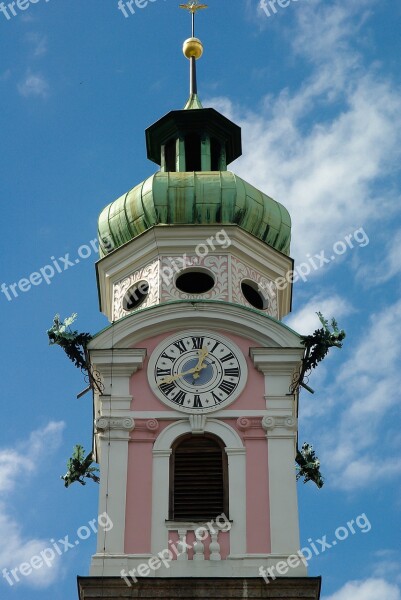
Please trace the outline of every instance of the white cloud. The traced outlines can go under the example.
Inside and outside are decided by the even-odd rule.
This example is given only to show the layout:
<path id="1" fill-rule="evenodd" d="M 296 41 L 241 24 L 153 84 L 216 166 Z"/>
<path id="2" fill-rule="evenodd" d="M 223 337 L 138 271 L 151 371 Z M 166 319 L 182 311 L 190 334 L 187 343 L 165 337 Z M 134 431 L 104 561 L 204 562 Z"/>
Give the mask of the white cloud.
<path id="1" fill-rule="evenodd" d="M 390 579 L 398 583 L 401 583 L 401 561 L 399 556 L 399 552 L 394 550 L 385 549 L 375 552 L 375 558 L 372 570 L 372 575 L 375 577 Z"/>
<path id="2" fill-rule="evenodd" d="M 304 5 L 303 10 L 294 11 L 297 21 L 293 37 L 293 50 L 309 62 L 312 70 L 309 78 L 297 88 L 288 88 L 276 96 L 269 94 L 255 111 L 234 106 L 227 98 L 214 98 L 213 105 L 239 123 L 243 129 L 245 155 L 235 165 L 236 172 L 285 205 L 293 218 L 293 255 L 298 261 L 309 253 L 319 252 L 352 231 L 363 226 L 369 234 L 369 224 L 395 213 L 399 205 L 389 182 L 400 159 L 401 119 L 401 95 L 391 82 L 382 78 L 376 65 L 365 66 L 355 48 L 350 46 L 361 33 L 361 25 L 369 14 L 366 9 L 371 3 L 366 0 L 347 4 L 321 2 L 316 0 Z M 377 211 L 379 195 L 381 211 Z"/>
<path id="3" fill-rule="evenodd" d="M 338 351 L 331 351 L 325 361 L 314 371 L 308 383 L 317 392 L 313 397 L 303 391 L 301 395 L 300 426 L 302 438 L 312 437 L 321 462 L 327 485 L 352 492 L 373 485 L 378 482 L 397 478 L 401 473 L 401 438 L 396 425 L 400 410 L 398 393 L 399 369 L 401 362 L 401 300 L 373 315 L 362 331 L 346 338 L 341 353 L 342 365 L 335 370 L 326 368 L 330 360 L 337 356 Z M 315 313 L 319 309 L 327 319 L 335 315 L 341 328 L 347 329 L 342 319 L 355 311 L 345 298 L 334 295 L 330 297 L 319 295 L 310 300 L 296 313 L 287 319 L 287 324 L 302 334 L 309 334 L 319 327 L 319 321 Z M 385 455 L 377 450 L 386 446 Z M 328 373 L 334 376 L 330 382 L 327 378 Z"/>
<path id="4" fill-rule="evenodd" d="M 298 312 L 290 314 L 286 321 L 287 325 L 302 335 L 307 335 L 311 333 L 322 326 L 320 321 L 316 313 L 321 312 L 326 319 L 330 321 L 334 316 L 338 322 L 341 318 L 353 313 L 354 309 L 346 299 L 336 294 L 331 295 L 333 296 L 326 297 L 322 295 L 313 296 Z"/>
<path id="5" fill-rule="evenodd" d="M 368 286 L 380 285 L 390 280 L 401 272 L 401 255 L 400 251 L 401 243 L 401 228 L 392 233 L 389 241 L 384 246 L 382 255 L 377 257 L 376 262 L 362 265 L 357 270 L 357 275 L 358 279 L 364 282 Z"/>
<path id="6" fill-rule="evenodd" d="M 332 595 L 322 598 L 322 600 L 400 600 L 401 596 L 400 589 L 395 585 L 389 583 L 382 579 L 371 578 L 364 581 L 353 581 L 346 584 L 338 591 Z"/>
<path id="7" fill-rule="evenodd" d="M 45 78 L 41 75 L 28 72 L 23 81 L 18 84 L 18 90 L 21 95 L 25 97 L 34 96 L 45 98 L 49 95 L 49 85 Z"/>
<path id="8" fill-rule="evenodd" d="M 349 359 L 338 372 L 335 383 L 325 394 L 326 423 L 321 428 L 322 463 L 326 463 L 329 473 L 327 478 L 334 486 L 352 491 L 401 474 L 401 449 L 395 433 L 399 409 L 399 400 L 397 392 L 399 385 L 399 366 L 401 362 L 401 301 L 391 306 L 387 306 L 380 312 L 372 316 L 359 341 L 354 340 L 352 353 Z M 390 442 L 386 448 L 385 456 L 378 451 L 384 420 L 391 417 L 386 423 L 386 434 Z"/>
<path id="9" fill-rule="evenodd" d="M 61 436 L 64 426 L 64 422 L 50 422 L 45 428 L 33 431 L 26 442 L 18 444 L 13 448 L 4 449 L 0 451 L 0 530 L 2 534 L 0 540 L 0 572 L 5 568 L 10 570 L 17 567 L 24 562 L 29 562 L 33 556 L 37 555 L 49 546 L 49 541 L 44 539 L 30 538 L 24 533 L 21 525 L 10 515 L 12 499 L 10 493 L 28 474 L 33 475 L 43 464 L 43 455 L 50 455 L 61 444 Z M 11 577 L 14 586 L 19 585 L 24 585 L 36 587 L 49 587 L 59 576 L 59 557 L 56 555 L 52 568 L 44 567 L 33 571 L 29 576 L 25 577 L 17 573 L 20 583 Z M 3 583 L 7 584 L 4 578 Z"/>

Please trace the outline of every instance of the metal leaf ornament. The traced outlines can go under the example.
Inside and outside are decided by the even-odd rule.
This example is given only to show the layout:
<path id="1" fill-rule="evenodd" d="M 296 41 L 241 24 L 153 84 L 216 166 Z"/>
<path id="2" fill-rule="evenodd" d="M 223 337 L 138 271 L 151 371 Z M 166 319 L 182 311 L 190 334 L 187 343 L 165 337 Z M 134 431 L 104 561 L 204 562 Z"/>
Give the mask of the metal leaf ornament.
<path id="1" fill-rule="evenodd" d="M 86 456 L 83 446 L 77 444 L 74 448 L 72 456 L 67 462 L 67 473 L 60 478 L 64 480 L 65 487 L 68 488 L 73 483 L 78 482 L 82 485 L 86 485 L 85 478 L 91 479 L 97 483 L 99 483 L 100 479 L 95 473 L 100 470 L 96 467 L 92 467 L 93 462 L 93 456 L 92 452 Z"/>
<path id="2" fill-rule="evenodd" d="M 333 318 L 330 326 L 328 322 L 319 311 L 317 314 L 322 325 L 322 328 L 318 329 L 311 335 L 305 336 L 301 336 L 301 342 L 305 347 L 305 352 L 300 371 L 295 380 L 292 386 L 293 393 L 300 385 L 310 392 L 315 393 L 304 381 L 308 373 L 313 369 L 325 358 L 332 347 L 342 348 L 342 343 L 346 336 L 345 330 L 339 330 L 337 321 Z"/>
<path id="3" fill-rule="evenodd" d="M 70 328 L 73 322 L 76 320 L 77 314 L 75 313 L 61 322 L 59 314 L 56 314 L 53 320 L 53 325 L 47 332 L 50 345 L 59 345 L 65 352 L 70 360 L 74 363 L 76 367 L 88 372 L 88 366 L 86 358 L 86 346 L 93 337 L 88 333 L 80 333 Z"/>
<path id="4" fill-rule="evenodd" d="M 297 481 L 303 476 L 305 484 L 309 481 L 313 481 L 319 489 L 323 487 L 324 483 L 324 480 L 320 472 L 320 460 L 315 456 L 315 452 L 312 445 L 305 443 L 302 446 L 301 450 L 297 450 L 296 460 L 297 466 Z"/>

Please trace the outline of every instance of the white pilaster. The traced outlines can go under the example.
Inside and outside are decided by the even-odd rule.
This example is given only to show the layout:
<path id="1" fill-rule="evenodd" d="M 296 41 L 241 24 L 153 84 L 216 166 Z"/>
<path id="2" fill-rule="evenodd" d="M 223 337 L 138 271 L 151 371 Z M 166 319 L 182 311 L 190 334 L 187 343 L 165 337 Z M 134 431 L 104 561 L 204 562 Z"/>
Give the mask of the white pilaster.
<path id="1" fill-rule="evenodd" d="M 128 444 L 130 437 L 130 433 L 135 427 L 133 418 L 114 418 L 102 417 L 95 422 L 101 449 L 102 460 L 100 466 L 99 514 L 107 513 L 113 524 L 112 528 L 107 532 L 100 528 L 98 533 L 97 554 L 124 554 L 124 548 L 127 473 L 128 461 Z"/>
<path id="2" fill-rule="evenodd" d="M 295 459 L 297 436 L 297 397 L 289 392 L 294 372 L 298 369 L 304 352 L 303 347 L 298 348 L 251 348 L 250 353 L 255 365 L 265 376 L 266 414 L 262 421 L 262 425 L 266 431 L 268 450 L 269 488 L 271 535 L 271 555 L 289 555 L 297 552 L 300 548 L 296 480 Z"/>
<path id="3" fill-rule="evenodd" d="M 89 350 L 91 364 L 94 373 L 100 377 L 104 390 L 103 395 L 95 394 L 95 451 L 96 459 L 100 465 L 99 515 L 106 512 L 114 526 L 108 531 L 99 528 L 97 543 L 97 555 L 124 554 L 126 498 L 128 467 L 128 446 L 131 432 L 135 426 L 134 419 L 130 416 L 132 397 L 130 393 L 130 378 L 142 366 L 146 353 L 145 349 L 125 349 L 107 348 Z"/>

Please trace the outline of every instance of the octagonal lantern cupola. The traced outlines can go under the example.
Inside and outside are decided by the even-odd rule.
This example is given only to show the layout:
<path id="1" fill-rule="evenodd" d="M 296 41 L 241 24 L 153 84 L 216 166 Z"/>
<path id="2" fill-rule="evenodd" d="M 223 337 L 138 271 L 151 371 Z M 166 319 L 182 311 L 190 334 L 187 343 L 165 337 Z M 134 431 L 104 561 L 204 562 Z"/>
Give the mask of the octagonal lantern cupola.
<path id="1" fill-rule="evenodd" d="M 161 172 L 194 172 L 227 171 L 227 165 L 242 155 L 241 142 L 241 128 L 212 108 L 204 109 L 198 101 L 195 105 L 191 104 L 184 110 L 170 112 L 146 130 L 147 157 L 160 166 Z"/>

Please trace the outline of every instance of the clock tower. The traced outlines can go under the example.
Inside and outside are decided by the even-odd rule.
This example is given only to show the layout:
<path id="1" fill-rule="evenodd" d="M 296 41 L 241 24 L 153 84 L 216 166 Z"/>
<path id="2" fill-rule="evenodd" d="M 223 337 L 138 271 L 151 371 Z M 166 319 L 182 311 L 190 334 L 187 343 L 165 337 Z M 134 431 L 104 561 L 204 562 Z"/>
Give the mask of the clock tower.
<path id="1" fill-rule="evenodd" d="M 100 466 L 99 514 L 107 513 L 114 527 L 98 534 L 97 550 L 91 561 L 90 576 L 78 578 L 80 600 L 143 597 L 188 598 L 320 598 L 320 579 L 307 577 L 306 562 L 300 551 L 295 462 L 297 431 L 298 397 L 291 384 L 305 352 L 298 335 L 281 322 L 290 311 L 292 295 L 290 246 L 291 222 L 286 208 L 227 169 L 242 153 L 240 128 L 216 110 L 202 107 L 196 88 L 196 62 L 202 54 L 202 44 L 194 35 L 194 19 L 200 3 L 191 1 L 185 6 L 193 15 L 193 36 L 184 43 L 184 53 L 191 65 L 191 92 L 185 109 L 170 112 L 146 130 L 147 157 L 159 166 L 159 171 L 107 206 L 99 216 L 100 256 L 97 267 L 100 308 L 111 324 L 93 338 L 88 347 L 90 362 L 102 385 L 94 392 L 95 454 Z M 270 579 L 262 579 L 261 572 L 269 569 Z"/>

